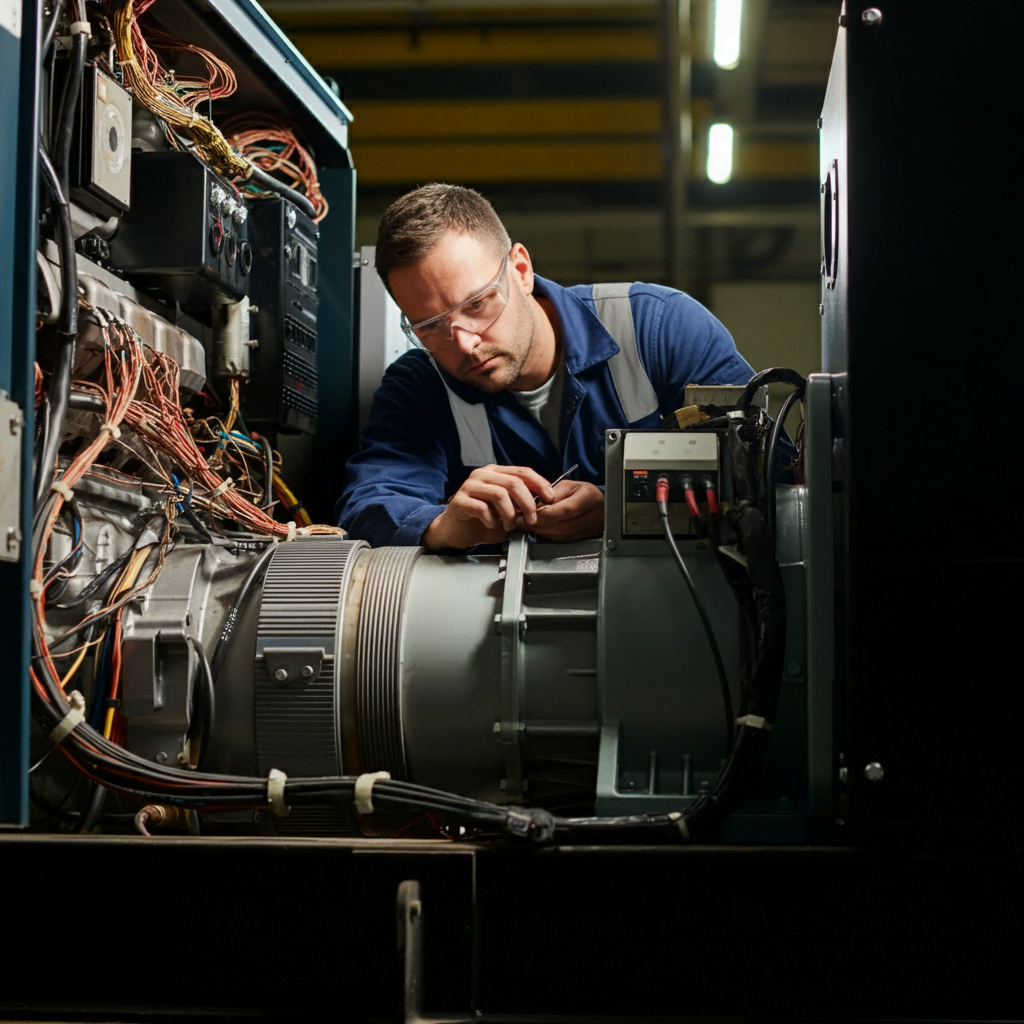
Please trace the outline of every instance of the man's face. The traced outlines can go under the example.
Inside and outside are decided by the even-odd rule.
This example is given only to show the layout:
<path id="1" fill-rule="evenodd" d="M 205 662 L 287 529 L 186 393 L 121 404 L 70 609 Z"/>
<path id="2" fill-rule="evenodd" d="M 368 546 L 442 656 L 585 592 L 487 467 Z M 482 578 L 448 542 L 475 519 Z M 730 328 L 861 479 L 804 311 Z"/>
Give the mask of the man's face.
<path id="1" fill-rule="evenodd" d="M 450 345 L 431 346 L 429 350 L 439 366 L 454 377 L 490 394 L 513 387 L 530 358 L 535 334 L 534 316 L 528 297 L 532 291 L 533 277 L 528 254 L 521 244 L 512 247 L 508 263 L 508 301 L 502 312 L 492 324 L 476 334 L 454 323 Z M 499 255 L 488 245 L 468 235 L 450 231 L 423 261 L 412 266 L 393 271 L 389 279 L 392 296 L 410 323 L 418 323 L 455 307 L 487 286 L 499 272 L 504 254 Z"/>

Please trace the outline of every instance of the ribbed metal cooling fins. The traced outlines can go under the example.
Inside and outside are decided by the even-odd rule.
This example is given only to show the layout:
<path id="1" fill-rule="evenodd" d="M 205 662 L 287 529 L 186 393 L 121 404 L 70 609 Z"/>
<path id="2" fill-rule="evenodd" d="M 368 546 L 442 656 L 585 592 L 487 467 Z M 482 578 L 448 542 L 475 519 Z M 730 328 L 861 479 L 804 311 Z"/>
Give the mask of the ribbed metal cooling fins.
<path id="1" fill-rule="evenodd" d="M 395 778 L 409 778 L 402 731 L 400 685 L 402 622 L 409 577 L 422 549 L 409 547 L 370 549 L 364 542 L 322 538 L 304 538 L 278 546 L 266 575 L 259 614 L 254 672 L 257 769 L 262 775 L 277 767 L 290 775 L 319 776 L 386 770 Z M 275 823 L 280 833 L 352 834 L 358 830 L 352 812 L 341 808 L 294 808 L 290 816 Z M 343 741 L 351 753 L 353 736 L 343 736 L 342 713 L 353 697 L 355 706 L 355 738 L 359 764 L 344 764 Z M 362 827 L 367 832 L 387 832 L 410 819 L 380 811 Z M 358 627 L 347 635 L 342 628 L 347 600 L 358 610 Z M 355 667 L 351 677 L 340 669 L 345 662 Z M 342 693 L 342 686 L 351 687 L 353 693 Z"/>

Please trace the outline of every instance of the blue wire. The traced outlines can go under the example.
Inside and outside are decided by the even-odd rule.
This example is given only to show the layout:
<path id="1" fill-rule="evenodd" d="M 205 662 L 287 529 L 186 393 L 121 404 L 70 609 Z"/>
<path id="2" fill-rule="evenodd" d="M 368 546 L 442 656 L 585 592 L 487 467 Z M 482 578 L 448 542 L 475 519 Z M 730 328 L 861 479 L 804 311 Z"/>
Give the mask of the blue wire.
<path id="1" fill-rule="evenodd" d="M 171 476 L 174 483 L 176 496 L 181 489 L 178 477 L 173 472 Z M 183 513 L 183 506 L 179 501 L 175 507 L 179 513 Z"/>

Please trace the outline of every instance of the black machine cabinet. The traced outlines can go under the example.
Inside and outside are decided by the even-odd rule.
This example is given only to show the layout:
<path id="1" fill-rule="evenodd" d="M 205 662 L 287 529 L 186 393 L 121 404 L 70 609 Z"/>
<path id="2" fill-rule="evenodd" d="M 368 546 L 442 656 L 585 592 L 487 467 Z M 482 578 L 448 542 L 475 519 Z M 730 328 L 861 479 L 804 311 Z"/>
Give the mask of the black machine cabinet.
<path id="1" fill-rule="evenodd" d="M 987 841 L 1011 826 L 1017 811 L 1011 784 L 1018 774 L 1012 729 L 1020 608 L 1016 592 L 1024 553 L 1019 525 L 1020 472 L 1011 390 L 1022 369 L 1017 289 L 1019 192 L 1002 173 L 1009 167 L 1008 142 L 1019 116 L 1018 86 L 1010 84 L 1020 38 L 1020 4 L 954 11 L 893 0 L 877 7 L 857 2 L 845 4 L 821 125 L 823 369 L 836 374 L 833 392 L 837 439 L 834 464 L 845 538 L 837 563 L 839 699 L 847 720 L 836 750 L 843 760 L 840 818 L 850 824 L 903 825 L 916 836 L 953 828 Z"/>
<path id="2" fill-rule="evenodd" d="M 251 203 L 248 221 L 249 239 L 253 249 L 252 293 L 261 299 L 250 311 L 252 334 L 257 343 L 251 358 L 251 381 L 245 390 L 243 410 L 247 423 L 272 428 L 281 428 L 312 434 L 316 432 L 318 382 L 317 363 L 317 241 L 319 233 L 316 224 L 285 199 L 272 199 Z"/>
<path id="3" fill-rule="evenodd" d="M 123 217 L 110 245 L 110 263 L 138 287 L 151 290 L 189 310 L 238 301 L 249 292 L 249 273 L 252 267 L 252 253 L 247 236 L 247 207 L 237 190 L 189 152 L 133 152 L 132 157 L 132 198 L 130 212 Z"/>

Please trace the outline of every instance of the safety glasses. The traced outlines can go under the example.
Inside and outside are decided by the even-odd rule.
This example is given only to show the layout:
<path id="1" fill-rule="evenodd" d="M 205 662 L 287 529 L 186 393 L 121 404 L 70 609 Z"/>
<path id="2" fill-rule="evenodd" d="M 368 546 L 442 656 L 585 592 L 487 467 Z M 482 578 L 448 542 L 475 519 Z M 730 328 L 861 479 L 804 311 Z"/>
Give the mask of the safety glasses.
<path id="1" fill-rule="evenodd" d="M 457 326 L 470 333 L 481 334 L 497 320 L 505 309 L 508 300 L 509 284 L 506 272 L 510 253 L 506 253 L 497 275 L 491 283 L 456 306 L 434 317 L 412 324 L 402 314 L 401 327 L 409 340 L 431 352 L 455 347 L 453 328 Z"/>

